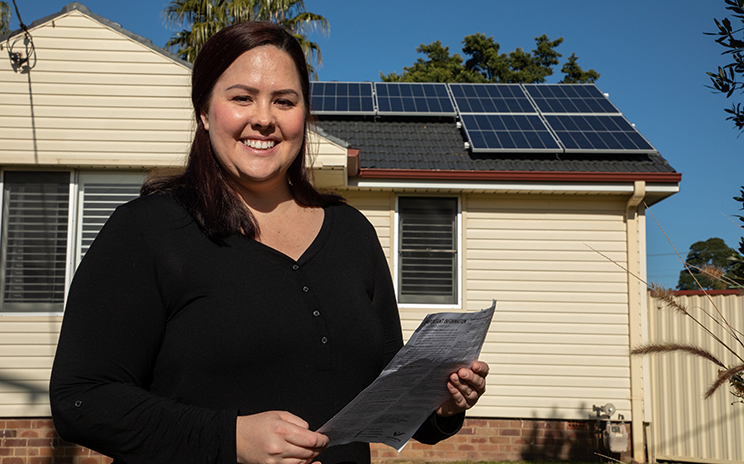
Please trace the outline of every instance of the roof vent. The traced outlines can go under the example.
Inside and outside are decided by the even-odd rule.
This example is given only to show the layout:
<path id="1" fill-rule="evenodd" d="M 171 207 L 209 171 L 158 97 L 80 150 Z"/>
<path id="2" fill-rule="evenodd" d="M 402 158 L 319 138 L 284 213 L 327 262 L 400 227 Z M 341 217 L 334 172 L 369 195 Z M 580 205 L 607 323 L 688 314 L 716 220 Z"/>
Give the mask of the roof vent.
<path id="1" fill-rule="evenodd" d="M 456 127 L 457 129 L 461 129 L 462 127 L 462 123 L 460 121 L 456 121 Z"/>
<path id="2" fill-rule="evenodd" d="M 469 150 L 471 148 L 470 143 L 466 141 L 465 143 L 464 141 L 464 146 L 465 150 Z"/>

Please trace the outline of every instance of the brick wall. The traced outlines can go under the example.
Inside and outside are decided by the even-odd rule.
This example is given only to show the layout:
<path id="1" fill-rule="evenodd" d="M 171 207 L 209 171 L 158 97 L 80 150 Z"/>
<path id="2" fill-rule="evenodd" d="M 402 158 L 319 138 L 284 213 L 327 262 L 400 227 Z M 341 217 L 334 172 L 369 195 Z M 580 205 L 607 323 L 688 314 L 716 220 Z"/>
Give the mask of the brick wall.
<path id="1" fill-rule="evenodd" d="M 66 442 L 58 437 L 50 418 L 42 418 L 40 419 L 0 419 L 0 464 L 109 464 L 113 460 L 88 449 Z"/>
<path id="2" fill-rule="evenodd" d="M 598 461 L 596 439 L 594 433 L 596 428 L 593 422 L 583 422 L 488 419 L 466 419 L 464 426 L 457 435 L 435 445 L 425 445 L 411 440 L 400 453 L 384 445 L 372 444 L 372 461 L 377 462 L 392 460 L 441 462 L 450 461 L 547 460 L 571 460 Z"/>
<path id="3" fill-rule="evenodd" d="M 412 440 L 400 453 L 384 445 L 372 444 L 372 460 L 377 463 L 387 461 L 467 461 L 530 460 L 567 460 L 598 461 L 598 457 L 593 453 L 597 450 L 594 422 L 583 422 L 487 419 L 467 419 L 460 433 L 436 445 L 424 445 Z M 33 419 L 0 419 L 0 464 L 110 464 L 112 460 L 95 452 L 64 441 L 58 437 L 49 418 Z"/>

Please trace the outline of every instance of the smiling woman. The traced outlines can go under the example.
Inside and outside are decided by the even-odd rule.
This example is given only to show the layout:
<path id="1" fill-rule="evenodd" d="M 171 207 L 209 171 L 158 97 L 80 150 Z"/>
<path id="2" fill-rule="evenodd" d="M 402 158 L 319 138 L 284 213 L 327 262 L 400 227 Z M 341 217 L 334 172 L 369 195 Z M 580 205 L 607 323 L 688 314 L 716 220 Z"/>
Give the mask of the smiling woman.
<path id="1" fill-rule="evenodd" d="M 309 81 L 302 50 L 292 36 L 271 23 L 242 23 L 219 31 L 205 46 L 193 67 L 192 97 L 197 127 L 184 174 L 148 181 L 143 188 L 143 196 L 118 208 L 90 246 L 76 273 L 69 294 L 49 388 L 56 430 L 63 438 L 113 457 L 116 463 L 242 463 L 309 464 L 319 457 L 326 464 L 345 462 L 370 463 L 370 450 L 366 442 L 329 447 L 328 437 L 315 431 L 370 384 L 402 346 L 401 328 L 388 264 L 374 229 L 364 216 L 337 197 L 319 192 L 308 181 L 305 165 L 306 123 L 309 112 Z M 458 432 L 466 411 L 484 393 L 487 364 L 476 361 L 471 368 L 451 373 L 447 386 L 451 396 L 420 426 L 415 438 L 431 445 Z"/>
<path id="2" fill-rule="evenodd" d="M 284 175 L 302 148 L 304 139 L 305 109 L 299 75 L 289 55 L 273 46 L 261 46 L 245 52 L 229 66 L 216 83 L 207 109 L 202 111 L 200 118 L 207 131 L 218 162 L 237 188 L 244 200 L 258 190 L 286 190 L 285 196 L 290 193 Z"/>
<path id="3" fill-rule="evenodd" d="M 267 205 L 251 193 L 255 189 L 271 191 L 283 206 L 324 207 L 340 203 L 342 199 L 334 195 L 320 193 L 313 187 L 307 175 L 305 149 L 310 104 L 308 72 L 303 52 L 292 36 L 271 23 L 249 22 L 226 28 L 213 36 L 195 61 L 192 82 L 192 102 L 196 117 L 196 131 L 185 174 L 169 178 L 153 178 L 143 186 L 143 195 L 166 190 L 172 192 L 178 202 L 187 209 L 212 240 L 218 241 L 233 234 L 241 234 L 254 238 L 258 237 L 258 223 L 256 215 L 266 211 Z M 277 164 L 273 174 L 260 174 L 255 179 L 242 168 L 254 165 L 265 168 L 281 156 L 288 165 Z M 264 144 L 273 148 L 259 157 Z"/>

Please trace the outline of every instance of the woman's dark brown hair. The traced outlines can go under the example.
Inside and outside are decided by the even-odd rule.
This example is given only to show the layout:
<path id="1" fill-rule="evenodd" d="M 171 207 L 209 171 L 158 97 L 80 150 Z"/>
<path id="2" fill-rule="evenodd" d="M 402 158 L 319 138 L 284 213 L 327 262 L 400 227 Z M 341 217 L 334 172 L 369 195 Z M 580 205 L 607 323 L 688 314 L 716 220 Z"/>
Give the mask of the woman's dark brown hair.
<path id="1" fill-rule="evenodd" d="M 219 242 L 232 234 L 241 234 L 254 238 L 258 232 L 258 227 L 252 214 L 242 201 L 237 191 L 231 184 L 212 151 L 209 136 L 199 116 L 208 107 L 215 83 L 228 67 L 245 52 L 259 46 L 272 45 L 287 53 L 294 62 L 300 78 L 305 108 L 305 130 L 301 149 L 286 173 L 293 197 L 301 206 L 320 207 L 341 203 L 341 198 L 335 195 L 319 193 L 311 183 L 306 170 L 307 123 L 310 119 L 310 90 L 308 72 L 304 54 L 297 40 L 280 27 L 270 22 L 245 22 L 226 27 L 215 34 L 208 40 L 194 62 L 192 76 L 192 103 L 195 115 L 196 129 L 184 174 L 168 177 L 152 177 L 144 183 L 141 190 L 142 195 L 158 192 L 169 191 L 180 204 L 190 212 L 199 225 L 211 239 Z"/>

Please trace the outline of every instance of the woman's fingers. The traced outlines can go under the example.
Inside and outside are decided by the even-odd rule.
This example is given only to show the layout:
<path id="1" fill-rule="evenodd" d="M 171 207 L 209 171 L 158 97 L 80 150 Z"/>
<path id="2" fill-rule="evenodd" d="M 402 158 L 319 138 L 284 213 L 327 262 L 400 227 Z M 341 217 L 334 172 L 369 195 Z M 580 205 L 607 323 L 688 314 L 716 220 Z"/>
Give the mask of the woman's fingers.
<path id="1" fill-rule="evenodd" d="M 323 451 L 328 444 L 328 438 L 324 435 L 309 430 L 306 422 L 293 414 L 283 411 L 270 411 L 262 413 L 238 417 L 236 426 L 237 454 L 239 463 L 269 462 L 280 464 L 310 464 Z"/>
<path id="2" fill-rule="evenodd" d="M 481 361 L 477 361 L 469 368 L 463 368 L 451 374 L 448 382 L 447 387 L 451 395 L 450 399 L 441 405 L 436 411 L 438 415 L 447 417 L 469 409 L 474 406 L 485 391 L 486 387 L 486 377 L 489 371 L 489 365 Z"/>

